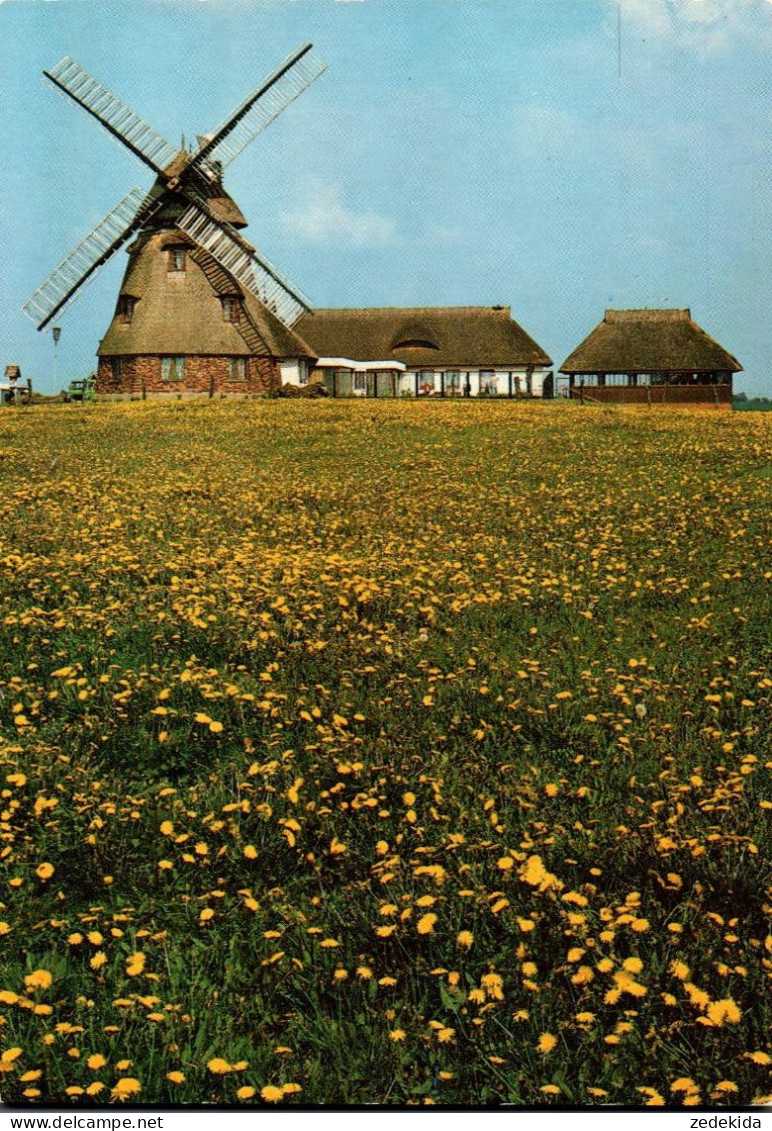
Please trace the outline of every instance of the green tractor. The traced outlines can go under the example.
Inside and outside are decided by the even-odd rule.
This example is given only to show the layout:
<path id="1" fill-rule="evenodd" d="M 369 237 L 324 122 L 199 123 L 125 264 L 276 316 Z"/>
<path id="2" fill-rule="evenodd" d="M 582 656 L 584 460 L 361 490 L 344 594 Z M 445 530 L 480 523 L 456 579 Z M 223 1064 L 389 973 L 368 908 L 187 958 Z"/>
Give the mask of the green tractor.
<path id="1" fill-rule="evenodd" d="M 93 372 L 85 378 L 72 380 L 69 385 L 67 392 L 68 399 L 72 402 L 85 402 L 92 401 L 95 395 L 96 379 L 96 373 Z"/>

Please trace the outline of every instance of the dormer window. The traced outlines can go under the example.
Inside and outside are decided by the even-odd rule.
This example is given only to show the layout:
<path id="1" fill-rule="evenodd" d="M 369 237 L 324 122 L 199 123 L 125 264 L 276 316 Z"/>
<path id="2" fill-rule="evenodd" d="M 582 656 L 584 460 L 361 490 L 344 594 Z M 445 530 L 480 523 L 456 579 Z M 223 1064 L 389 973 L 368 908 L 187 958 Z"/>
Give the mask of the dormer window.
<path id="1" fill-rule="evenodd" d="M 186 270 L 186 249 L 183 247 L 173 247 L 168 249 L 167 254 L 168 257 L 167 268 L 169 272 L 181 272 Z"/>
<path id="2" fill-rule="evenodd" d="M 137 300 L 134 296 L 126 295 L 120 295 L 116 313 L 117 318 L 120 323 L 127 324 L 131 323 L 135 305 Z"/>
<path id="3" fill-rule="evenodd" d="M 239 296 L 231 295 L 221 296 L 222 312 L 224 321 L 234 323 L 239 321 L 241 313 L 241 301 Z"/>

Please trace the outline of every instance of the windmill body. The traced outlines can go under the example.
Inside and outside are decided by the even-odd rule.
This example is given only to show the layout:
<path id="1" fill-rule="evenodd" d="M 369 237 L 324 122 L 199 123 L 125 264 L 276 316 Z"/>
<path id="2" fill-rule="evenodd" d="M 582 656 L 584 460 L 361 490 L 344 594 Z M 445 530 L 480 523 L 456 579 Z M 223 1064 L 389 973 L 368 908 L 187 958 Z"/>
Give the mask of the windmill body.
<path id="1" fill-rule="evenodd" d="M 23 307 L 44 330 L 111 256 L 126 244 L 129 258 L 112 321 L 98 348 L 97 392 L 107 396 L 267 392 L 281 383 L 283 373 L 305 376 L 316 359 L 312 350 L 292 328 L 309 306 L 301 294 L 240 234 L 247 221 L 222 184 L 222 169 L 324 70 L 307 45 L 297 51 L 261 83 L 213 134 L 201 136 L 195 153 L 173 147 L 106 88 L 69 58 L 45 74 L 52 84 L 98 122 L 156 174 L 151 191 L 132 190 L 63 261 Z"/>

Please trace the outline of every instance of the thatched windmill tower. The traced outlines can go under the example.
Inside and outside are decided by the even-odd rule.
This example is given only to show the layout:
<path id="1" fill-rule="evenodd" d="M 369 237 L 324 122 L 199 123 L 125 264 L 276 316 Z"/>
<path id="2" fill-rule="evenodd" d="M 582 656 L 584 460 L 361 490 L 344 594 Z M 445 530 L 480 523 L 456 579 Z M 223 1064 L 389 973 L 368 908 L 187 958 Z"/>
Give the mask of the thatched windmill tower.
<path id="1" fill-rule="evenodd" d="M 134 236 L 114 316 L 98 350 L 97 393 L 116 396 L 217 392 L 266 392 L 286 379 L 302 378 L 316 359 L 312 350 L 291 328 L 310 305 L 240 233 L 247 221 L 222 185 L 222 169 L 325 69 L 305 44 L 262 82 L 213 134 L 201 138 L 194 154 L 173 146 L 69 57 L 45 74 L 51 83 L 101 124 L 157 175 L 149 194 L 135 187 L 62 262 L 24 307 L 42 330 L 117 250 Z"/>

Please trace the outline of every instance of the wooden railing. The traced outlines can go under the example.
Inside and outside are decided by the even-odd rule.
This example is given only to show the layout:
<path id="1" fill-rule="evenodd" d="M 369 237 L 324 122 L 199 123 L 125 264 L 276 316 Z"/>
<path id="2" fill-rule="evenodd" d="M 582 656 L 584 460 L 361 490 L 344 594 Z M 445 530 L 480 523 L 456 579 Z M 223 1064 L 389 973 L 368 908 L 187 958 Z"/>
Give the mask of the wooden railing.
<path id="1" fill-rule="evenodd" d="M 575 386 L 571 391 L 571 397 L 591 404 L 609 405 L 614 404 L 620 405 L 693 406 L 731 408 L 732 400 L 732 390 L 730 385 L 696 385 L 612 386 Z"/>

